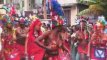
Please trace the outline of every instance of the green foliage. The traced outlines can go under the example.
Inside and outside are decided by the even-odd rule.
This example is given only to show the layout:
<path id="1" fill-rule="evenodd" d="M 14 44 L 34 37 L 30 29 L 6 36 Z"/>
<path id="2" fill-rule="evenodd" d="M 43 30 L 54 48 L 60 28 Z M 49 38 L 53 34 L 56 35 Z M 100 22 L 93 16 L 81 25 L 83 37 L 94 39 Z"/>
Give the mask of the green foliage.
<path id="1" fill-rule="evenodd" d="M 85 15 L 90 14 L 90 9 L 86 9 L 77 14 L 77 16 Z"/>
<path id="2" fill-rule="evenodd" d="M 93 14 L 102 14 L 106 16 L 107 16 L 107 0 L 79 0 L 81 4 L 82 3 L 84 2 L 82 1 L 88 1 L 89 7 L 89 9 L 93 12 L 95 13 Z"/>
<path id="3" fill-rule="evenodd" d="M 99 15 L 103 13 L 104 11 L 104 9 L 101 5 L 97 4 L 92 4 L 94 5 L 90 5 L 89 8 L 91 10 L 94 15 Z"/>
<path id="4" fill-rule="evenodd" d="M 95 0 L 95 3 L 92 4 L 96 4 L 102 7 L 103 9 L 103 10 L 102 14 L 105 15 L 106 19 L 107 17 L 107 0 Z M 93 0 L 89 0 L 91 1 Z M 99 8 L 99 7 L 98 6 L 98 8 Z"/>

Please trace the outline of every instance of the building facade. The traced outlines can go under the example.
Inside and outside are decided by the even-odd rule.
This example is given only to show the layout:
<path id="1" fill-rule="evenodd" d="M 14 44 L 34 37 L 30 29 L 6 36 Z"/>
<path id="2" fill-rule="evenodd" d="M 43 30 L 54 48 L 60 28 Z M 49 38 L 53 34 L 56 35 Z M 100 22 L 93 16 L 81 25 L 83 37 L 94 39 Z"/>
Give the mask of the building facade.
<path id="1" fill-rule="evenodd" d="M 74 25 L 75 24 L 75 20 L 77 16 L 75 15 L 79 14 L 77 13 L 84 9 L 88 7 L 87 5 L 82 4 L 78 3 L 81 1 L 79 0 L 57 0 L 61 5 L 63 9 L 65 16 L 65 17 L 67 21 L 67 25 Z M 22 13 L 23 13 L 24 10 L 26 13 L 32 13 L 30 12 L 38 13 L 38 10 L 43 10 L 39 8 L 42 7 L 42 0 L 0 0 L 0 4 L 14 4 L 16 6 L 18 11 Z M 40 15 L 42 15 L 42 11 L 39 12 L 41 12 Z M 85 0 L 87 1 L 89 0 Z"/>
<path id="2" fill-rule="evenodd" d="M 74 25 L 75 23 L 75 19 L 78 17 L 76 15 L 81 11 L 84 9 L 88 8 L 88 6 L 84 4 L 80 4 L 80 1 L 82 0 L 57 0 L 61 5 L 63 8 L 63 12 L 64 10 L 65 17 L 67 21 L 67 25 Z M 34 11 L 32 12 L 37 13 L 38 9 L 40 10 L 42 10 L 38 8 L 42 7 L 42 0 L 24 0 L 24 4 L 23 9 L 25 11 Z M 42 13 L 43 12 L 39 13 L 42 14 Z M 86 0 L 87 1 L 89 0 Z M 87 2 L 85 2 L 85 3 L 86 3 Z M 22 5 L 22 4 L 21 3 L 21 5 Z M 84 0 L 84 1 L 85 1 L 85 0 Z"/>
<path id="3" fill-rule="evenodd" d="M 58 1 L 61 5 L 64 11 L 65 17 L 67 20 L 67 25 L 75 25 L 75 19 L 77 18 L 77 14 L 81 11 L 89 7 L 87 6 L 89 5 L 82 4 L 81 5 L 79 0 L 65 0 L 67 1 L 62 0 L 58 0 Z M 86 0 L 84 0 L 84 1 L 85 1 Z"/>

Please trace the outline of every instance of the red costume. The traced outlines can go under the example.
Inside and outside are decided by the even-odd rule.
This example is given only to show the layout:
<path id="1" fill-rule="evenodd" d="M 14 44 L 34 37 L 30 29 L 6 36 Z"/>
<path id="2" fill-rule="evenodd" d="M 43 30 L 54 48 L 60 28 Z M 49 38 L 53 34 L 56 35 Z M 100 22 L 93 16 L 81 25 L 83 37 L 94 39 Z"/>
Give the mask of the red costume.
<path id="1" fill-rule="evenodd" d="M 94 32 L 91 38 L 91 43 L 90 48 L 91 46 L 90 51 L 91 52 L 90 55 L 91 59 L 100 60 L 106 60 L 105 56 L 106 56 L 107 51 L 106 50 L 107 39 L 107 35 L 103 32 L 102 33 L 103 28 L 104 27 L 100 25 L 100 26 L 95 25 L 94 28 Z M 100 54 L 101 53 L 97 50 L 103 51 L 101 52 L 104 52 L 104 54 Z M 103 58 L 98 58 L 98 56 L 103 56 Z M 96 54 L 99 54 L 97 57 L 96 58 Z"/>
<path id="2" fill-rule="evenodd" d="M 59 56 L 59 51 L 60 51 L 58 46 L 57 45 L 56 39 L 49 41 L 49 46 L 51 46 L 52 50 L 46 50 L 46 55 L 44 55 L 49 57 L 46 59 L 51 60 L 61 60 Z"/>
<path id="3" fill-rule="evenodd" d="M 13 40 L 12 42 L 13 38 L 13 35 L 8 33 L 4 33 L 3 37 L 2 37 L 4 40 L 4 44 L 3 42 L 4 48 L 3 46 L 4 51 L 3 49 L 4 53 L 4 56 L 6 60 L 20 60 L 20 50 L 16 48 L 18 48 L 18 46 L 16 43 L 15 44 Z"/>
<path id="4" fill-rule="evenodd" d="M 88 38 L 88 34 L 85 34 L 84 31 L 80 32 L 80 31 L 77 32 L 79 41 L 78 49 L 77 47 L 79 53 L 87 54 L 87 52 L 88 42 L 87 41 L 89 40 L 85 40 Z"/>
<path id="5" fill-rule="evenodd" d="M 25 28 L 24 21 L 25 23 L 24 19 L 22 19 L 18 22 L 20 23 L 20 27 L 17 27 L 16 30 L 16 36 L 17 40 L 16 41 L 19 46 L 20 52 L 21 50 L 21 55 L 23 56 L 25 52 L 25 43 L 28 31 L 28 28 L 26 26 Z"/>
<path id="6" fill-rule="evenodd" d="M 12 6 L 10 12 L 10 16 L 17 14 L 16 13 L 14 6 Z"/>
<path id="7" fill-rule="evenodd" d="M 67 52 L 69 51 L 67 49 L 65 49 L 65 46 L 64 46 L 66 44 L 66 48 L 67 48 L 67 44 L 65 43 L 65 41 L 62 40 L 62 39 L 60 39 L 60 36 L 63 37 L 60 35 L 61 32 L 60 33 L 56 32 L 56 30 L 53 30 L 46 33 L 43 35 L 44 37 L 43 39 L 44 39 L 44 45 L 47 46 L 51 47 L 51 49 L 46 49 L 45 57 L 47 60 L 63 60 L 64 58 L 65 60 L 69 60 L 68 58 L 69 58 L 69 54 Z M 40 37 L 37 39 L 37 42 Z M 45 35 L 45 34 L 47 34 Z M 57 34 L 57 35 L 56 35 Z M 46 39 L 45 38 L 46 38 Z M 41 44 L 42 44 L 42 43 Z M 66 50 L 67 50 L 67 51 Z"/>
<path id="8" fill-rule="evenodd" d="M 38 18 L 37 20 L 32 22 L 30 27 L 29 30 L 28 36 L 27 49 L 28 54 L 30 57 L 34 57 L 34 60 L 42 60 L 43 59 L 44 51 L 42 48 L 35 43 L 35 39 L 39 36 L 41 35 L 41 30 L 37 32 L 39 33 L 35 35 L 34 33 L 35 31 L 35 26 L 41 26 L 41 23 Z M 36 35 L 37 35 L 37 36 L 36 37 Z"/>

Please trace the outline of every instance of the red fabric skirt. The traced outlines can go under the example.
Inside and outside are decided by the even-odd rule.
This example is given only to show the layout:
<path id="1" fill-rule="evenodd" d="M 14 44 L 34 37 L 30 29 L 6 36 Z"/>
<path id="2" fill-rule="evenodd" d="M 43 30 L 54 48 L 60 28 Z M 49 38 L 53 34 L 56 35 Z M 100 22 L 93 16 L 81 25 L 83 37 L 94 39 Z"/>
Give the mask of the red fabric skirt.
<path id="1" fill-rule="evenodd" d="M 10 47 L 9 45 L 8 49 L 7 47 L 5 51 L 4 49 L 4 56 L 6 60 L 20 60 L 20 51 L 17 44 L 14 44 L 14 45 Z"/>
<path id="2" fill-rule="evenodd" d="M 27 51 L 30 56 L 34 56 L 34 60 L 42 60 L 44 55 L 44 49 L 39 46 L 35 43 L 29 43 L 27 47 L 27 50 L 29 51 Z"/>

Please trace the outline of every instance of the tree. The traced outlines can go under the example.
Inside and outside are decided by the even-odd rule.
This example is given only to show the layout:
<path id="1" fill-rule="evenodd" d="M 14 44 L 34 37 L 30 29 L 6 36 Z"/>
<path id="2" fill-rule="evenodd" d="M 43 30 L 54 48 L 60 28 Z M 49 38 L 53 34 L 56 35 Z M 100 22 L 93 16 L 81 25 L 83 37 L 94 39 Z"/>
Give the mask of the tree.
<path id="1" fill-rule="evenodd" d="M 89 8 L 88 9 L 95 15 L 99 15 L 103 14 L 103 15 L 107 16 L 107 12 L 106 14 L 107 8 L 107 0 L 88 0 L 87 1 L 89 5 Z M 80 0 L 81 3 L 85 1 L 87 0 L 85 0 Z"/>
<path id="2" fill-rule="evenodd" d="M 100 11 L 97 11 L 101 14 L 105 15 L 106 19 L 107 17 L 107 12 L 106 14 L 107 10 L 107 0 L 91 0 L 89 1 L 90 7 L 92 7 L 93 4 L 96 9 L 95 10 L 96 11 L 92 11 L 97 13 L 96 10 L 97 9 Z M 94 10 L 93 8 L 92 8 L 89 9 Z"/>
<path id="3" fill-rule="evenodd" d="M 89 6 L 90 11 L 95 15 L 100 15 L 104 12 L 104 8 L 101 6 L 97 4 L 93 4 Z"/>

